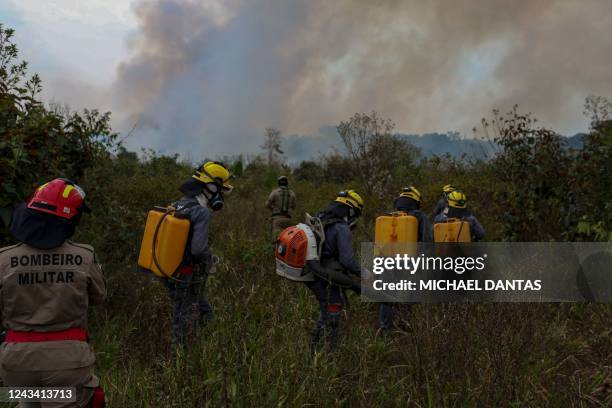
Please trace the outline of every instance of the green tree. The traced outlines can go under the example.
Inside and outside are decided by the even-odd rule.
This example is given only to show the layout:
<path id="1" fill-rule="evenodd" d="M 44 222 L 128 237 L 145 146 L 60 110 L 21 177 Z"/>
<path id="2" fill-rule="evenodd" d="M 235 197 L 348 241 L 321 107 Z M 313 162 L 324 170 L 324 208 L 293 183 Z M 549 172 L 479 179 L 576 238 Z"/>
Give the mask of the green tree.
<path id="1" fill-rule="evenodd" d="M 570 180 L 573 202 L 573 211 L 568 214 L 576 228 L 569 231 L 568 239 L 582 239 L 602 241 L 612 241 L 612 104 L 607 98 L 599 96 L 588 96 L 585 102 L 585 114 L 591 119 L 591 127 L 589 133 L 585 136 L 583 148 L 577 152 L 570 169 Z"/>
<path id="2" fill-rule="evenodd" d="M 0 177 L 2 181 L 0 189 L 0 217 L 7 226 L 14 206 L 28 196 L 36 185 L 55 177 L 66 177 L 79 181 L 86 169 L 94 165 L 97 159 L 108 154 L 116 139 L 110 125 L 110 113 L 102 113 L 94 109 L 90 110 L 86 109 L 81 113 L 48 109 L 38 98 L 42 88 L 42 82 L 37 74 L 27 77 L 27 62 L 18 60 L 18 49 L 13 40 L 15 31 L 0 24 Z M 0 240 L 5 241 L 7 236 L 0 232 Z"/>
<path id="3" fill-rule="evenodd" d="M 513 241 L 529 241 L 559 239 L 569 226 L 564 222 L 569 203 L 568 198 L 567 178 L 570 159 L 562 137 L 551 130 L 537 125 L 537 120 L 529 114 L 520 114 L 517 105 L 504 117 L 495 109 L 493 121 L 483 120 L 485 131 L 494 133 L 492 139 L 503 149 L 491 162 L 493 176 L 496 182 L 490 195 L 489 199 L 498 206 L 503 224 L 504 238 Z"/>

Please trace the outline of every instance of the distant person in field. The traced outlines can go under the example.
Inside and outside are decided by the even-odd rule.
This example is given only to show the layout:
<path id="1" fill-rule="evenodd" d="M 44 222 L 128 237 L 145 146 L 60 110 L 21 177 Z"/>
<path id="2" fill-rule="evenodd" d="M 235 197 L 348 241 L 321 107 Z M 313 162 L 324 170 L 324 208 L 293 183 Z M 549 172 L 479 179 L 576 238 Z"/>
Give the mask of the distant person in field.
<path id="1" fill-rule="evenodd" d="M 276 240 L 280 232 L 284 229 L 292 225 L 291 217 L 296 207 L 296 197 L 293 191 L 289 189 L 288 179 L 285 175 L 278 178 L 278 188 L 272 191 L 266 203 L 266 207 L 272 212 L 271 216 L 273 240 Z"/>
<path id="2" fill-rule="evenodd" d="M 450 219 L 460 219 L 468 222 L 470 226 L 470 230 L 473 241 L 478 241 L 483 239 L 485 235 L 485 230 L 478 220 L 467 208 L 467 198 L 465 194 L 458 190 L 456 190 L 447 195 L 448 206 L 444 211 L 436 216 L 433 223 L 445 222 Z"/>
<path id="3" fill-rule="evenodd" d="M 20 204 L 13 213 L 10 231 L 19 244 L 0 249 L 0 311 L 3 326 L 7 329 L 6 337 L 0 348 L 0 376 L 5 387 L 76 387 L 76 402 L 65 403 L 49 402 L 41 406 L 103 407 L 104 397 L 99 380 L 94 374 L 95 353 L 88 342 L 87 315 L 89 306 L 101 303 L 106 295 L 106 287 L 101 268 L 91 245 L 74 243 L 69 240 L 75 232 L 83 212 L 88 210 L 84 202 L 85 196 L 83 189 L 70 180 L 57 178 L 39 187 L 27 202 Z M 21 402 L 19 407 L 40 407 L 42 404 Z"/>
<path id="4" fill-rule="evenodd" d="M 325 269 L 336 273 L 353 275 L 359 277 L 361 276 L 361 267 L 354 254 L 352 243 L 352 231 L 355 227 L 364 207 L 364 202 L 360 195 L 353 190 L 341 191 L 337 198 L 322 212 L 318 215 L 324 226 L 325 239 L 320 256 L 320 264 Z M 315 276 L 315 281 L 305 283 L 316 297 L 320 308 L 320 314 L 311 335 L 311 352 L 316 351 L 324 340 L 328 340 L 330 350 L 334 351 L 338 344 L 341 313 L 346 303 L 346 295 L 344 287 L 334 283 L 331 277 Z"/>
<path id="5" fill-rule="evenodd" d="M 432 217 L 434 218 L 438 215 L 442 213 L 448 206 L 448 195 L 457 189 L 457 187 L 450 184 L 448 184 L 443 187 L 442 191 L 442 195 L 438 201 L 433 211 Z"/>
<path id="6" fill-rule="evenodd" d="M 394 211 L 398 212 L 402 212 L 415 217 L 418 221 L 417 238 L 417 242 L 433 242 L 433 236 L 430 223 L 426 215 L 420 210 L 421 204 L 421 193 L 413 186 L 409 186 L 404 188 L 398 197 L 394 201 Z M 389 330 L 394 327 L 395 307 L 394 303 L 381 303 L 379 313 L 379 327 L 383 330 Z M 407 317 L 411 304 L 400 304 L 401 309 L 406 309 L 403 319 Z"/>
<path id="7" fill-rule="evenodd" d="M 175 345 L 184 345 L 188 339 L 188 331 L 211 320 L 213 316 L 213 311 L 204 292 L 206 281 L 214 266 L 214 258 L 209 247 L 209 227 L 213 211 L 220 211 L 224 205 L 224 195 L 231 191 L 233 187 L 227 183 L 231 177 L 230 172 L 222 163 L 209 161 L 197 169 L 192 176 L 178 188 L 184 196 L 172 204 L 176 211 L 177 216 L 188 219 L 190 223 L 189 238 L 183 261 L 177 272 L 176 279 L 165 279 L 169 294 L 175 305 L 173 328 L 173 341 Z"/>

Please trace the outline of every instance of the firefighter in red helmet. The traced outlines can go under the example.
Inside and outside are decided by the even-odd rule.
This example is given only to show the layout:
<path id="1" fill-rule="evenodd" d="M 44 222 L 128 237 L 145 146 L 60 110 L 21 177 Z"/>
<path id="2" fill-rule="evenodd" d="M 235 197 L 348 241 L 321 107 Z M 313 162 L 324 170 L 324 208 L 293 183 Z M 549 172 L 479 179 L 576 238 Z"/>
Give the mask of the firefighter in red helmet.
<path id="1" fill-rule="evenodd" d="M 86 332 L 88 306 L 104 301 L 106 290 L 102 272 L 92 246 L 68 241 L 74 233 L 83 212 L 88 210 L 84 202 L 85 194 L 82 188 L 68 179 L 55 179 L 38 188 L 27 202 L 20 204 L 14 212 L 10 227 L 11 234 L 18 240 L 18 244 L 0 249 L 0 309 L 3 325 L 7 330 L 5 341 L 0 347 L 0 375 L 5 386 L 16 387 L 74 387 L 76 400 L 65 405 L 57 402 L 35 403 L 20 402 L 22 407 L 57 406 L 84 407 L 104 407 L 104 396 L 97 377 L 93 373 L 95 357 Z"/>

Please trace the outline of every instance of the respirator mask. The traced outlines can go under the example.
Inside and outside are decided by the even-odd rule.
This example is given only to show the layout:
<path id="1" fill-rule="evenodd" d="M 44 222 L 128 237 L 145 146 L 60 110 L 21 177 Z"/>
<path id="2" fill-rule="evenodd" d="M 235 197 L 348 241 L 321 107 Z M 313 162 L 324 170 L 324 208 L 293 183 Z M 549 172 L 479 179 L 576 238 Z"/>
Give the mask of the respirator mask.
<path id="1" fill-rule="evenodd" d="M 209 207 L 214 211 L 218 211 L 222 209 L 224 205 L 224 200 L 221 186 L 216 183 L 206 183 L 202 193 L 195 197 L 198 201 L 200 205 Z"/>
<path id="2" fill-rule="evenodd" d="M 350 207 L 348 216 L 346 218 L 346 222 L 348 223 L 349 227 L 351 230 L 355 228 L 359 219 L 360 215 L 360 210 L 356 209 L 357 208 Z"/>

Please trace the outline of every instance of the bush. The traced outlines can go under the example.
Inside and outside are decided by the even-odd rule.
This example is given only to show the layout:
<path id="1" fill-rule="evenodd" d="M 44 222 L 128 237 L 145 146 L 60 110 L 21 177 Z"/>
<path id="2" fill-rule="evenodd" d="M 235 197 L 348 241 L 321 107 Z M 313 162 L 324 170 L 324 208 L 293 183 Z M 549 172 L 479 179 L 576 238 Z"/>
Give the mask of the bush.
<path id="1" fill-rule="evenodd" d="M 78 182 L 87 168 L 92 167 L 96 161 L 106 157 L 116 138 L 110 127 L 110 113 L 101 114 L 96 110 L 84 110 L 81 114 L 69 113 L 65 116 L 49 110 L 36 98 L 43 87 L 37 74 L 26 80 L 27 63 L 17 62 L 18 54 L 16 45 L 12 41 L 14 31 L 0 25 L 0 122 L 0 177 L 3 181 L 0 188 L 0 218 L 4 225 L 8 225 L 14 205 L 27 197 L 35 187 L 55 177 L 66 177 Z M 6 234 L 0 232 L 0 243 L 5 243 L 9 240 Z"/>

